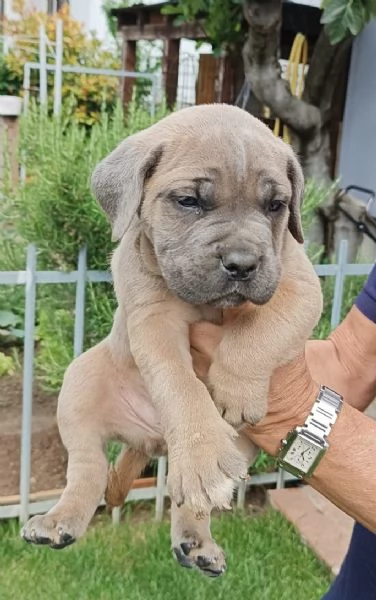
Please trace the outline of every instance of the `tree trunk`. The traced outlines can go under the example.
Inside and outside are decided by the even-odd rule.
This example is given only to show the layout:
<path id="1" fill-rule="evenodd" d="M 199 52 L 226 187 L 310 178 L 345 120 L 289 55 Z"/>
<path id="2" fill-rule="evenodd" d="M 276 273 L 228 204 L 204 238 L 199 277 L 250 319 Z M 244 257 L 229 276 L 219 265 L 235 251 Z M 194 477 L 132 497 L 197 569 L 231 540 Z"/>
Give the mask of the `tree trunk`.
<path id="1" fill-rule="evenodd" d="M 291 129 L 293 145 L 300 159 L 306 178 L 313 178 L 321 183 L 328 184 L 331 180 L 331 163 L 330 130 L 331 102 L 338 76 L 344 67 L 349 47 L 349 39 L 332 47 L 323 30 L 320 36 L 310 62 L 303 98 L 299 100 L 291 93 L 288 82 L 282 79 L 279 58 L 280 36 L 282 20 L 282 0 L 244 0 L 244 14 L 249 26 L 248 36 L 243 49 L 245 76 L 258 100 L 269 107 L 275 116 Z"/>

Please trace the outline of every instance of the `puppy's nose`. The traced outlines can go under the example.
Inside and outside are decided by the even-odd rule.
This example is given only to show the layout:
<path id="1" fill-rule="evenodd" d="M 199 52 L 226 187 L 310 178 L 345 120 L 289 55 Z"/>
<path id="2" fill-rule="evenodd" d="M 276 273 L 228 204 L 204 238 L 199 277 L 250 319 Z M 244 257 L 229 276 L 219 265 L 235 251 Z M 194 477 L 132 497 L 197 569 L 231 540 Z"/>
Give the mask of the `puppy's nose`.
<path id="1" fill-rule="evenodd" d="M 260 261 L 259 257 L 254 254 L 247 252 L 233 251 L 221 256 L 221 264 L 227 275 L 230 279 L 242 281 L 243 280 L 249 280 L 257 271 Z"/>

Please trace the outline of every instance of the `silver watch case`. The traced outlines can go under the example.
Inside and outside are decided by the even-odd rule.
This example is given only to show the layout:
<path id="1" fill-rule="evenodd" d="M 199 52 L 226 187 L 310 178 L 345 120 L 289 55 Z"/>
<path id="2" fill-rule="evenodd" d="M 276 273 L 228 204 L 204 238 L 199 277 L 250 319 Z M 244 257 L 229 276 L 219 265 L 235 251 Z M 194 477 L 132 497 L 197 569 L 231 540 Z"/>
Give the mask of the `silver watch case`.
<path id="1" fill-rule="evenodd" d="M 303 427 L 298 427 L 289 432 L 284 440 L 282 440 L 282 446 L 277 461 L 278 465 L 285 470 L 300 479 L 311 477 L 316 468 L 325 454 L 329 446 L 328 442 L 319 441 L 305 431 Z M 287 462 L 284 459 L 290 449 L 298 438 L 305 440 L 313 447 L 316 449 L 316 457 L 307 471 L 303 471 Z"/>

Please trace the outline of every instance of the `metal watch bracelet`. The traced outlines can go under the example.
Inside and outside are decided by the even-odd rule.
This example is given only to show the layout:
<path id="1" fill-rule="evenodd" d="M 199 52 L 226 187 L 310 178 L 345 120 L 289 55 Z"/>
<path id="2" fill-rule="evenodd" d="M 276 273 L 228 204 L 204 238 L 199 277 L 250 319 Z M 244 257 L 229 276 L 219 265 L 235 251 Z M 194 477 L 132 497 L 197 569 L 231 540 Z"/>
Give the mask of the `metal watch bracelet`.
<path id="1" fill-rule="evenodd" d="M 332 427 L 336 421 L 343 404 L 343 400 L 342 396 L 329 388 L 322 385 L 318 395 L 313 405 L 310 413 L 300 431 L 315 442 L 327 444 L 327 439 Z"/>
<path id="2" fill-rule="evenodd" d="M 303 426 L 299 426 L 289 432 L 286 437 L 282 442 L 277 462 L 279 466 L 299 478 L 310 478 L 329 447 L 328 438 L 332 428 L 336 421 L 343 404 L 343 397 L 326 386 L 321 386 L 318 395 L 306 420 Z"/>

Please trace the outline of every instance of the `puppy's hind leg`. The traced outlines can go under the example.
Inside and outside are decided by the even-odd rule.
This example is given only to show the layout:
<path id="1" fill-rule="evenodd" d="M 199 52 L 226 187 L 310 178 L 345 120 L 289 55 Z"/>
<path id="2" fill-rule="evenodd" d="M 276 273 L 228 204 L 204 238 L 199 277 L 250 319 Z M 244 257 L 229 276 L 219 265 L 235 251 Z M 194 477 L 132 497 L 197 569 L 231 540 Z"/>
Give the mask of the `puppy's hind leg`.
<path id="1" fill-rule="evenodd" d="M 45 515 L 38 515 L 31 518 L 23 528 L 21 535 L 27 542 L 48 545 L 53 548 L 59 549 L 71 544 L 85 532 L 103 496 L 107 482 L 108 464 L 105 453 L 106 429 L 106 413 L 111 408 L 106 401 L 111 395 L 107 385 L 108 377 L 106 369 L 110 364 L 111 358 L 106 353 L 103 346 L 98 345 L 71 363 L 66 372 L 58 404 L 58 422 L 60 434 L 68 453 L 67 485 L 58 503 Z"/>
<path id="2" fill-rule="evenodd" d="M 135 450 L 131 448 L 127 448 L 122 451 L 117 460 L 115 465 L 110 468 L 108 475 L 108 482 L 105 497 L 107 508 L 122 507 L 131 488 L 133 481 L 140 476 L 147 465 L 150 459 L 144 452 Z"/>

